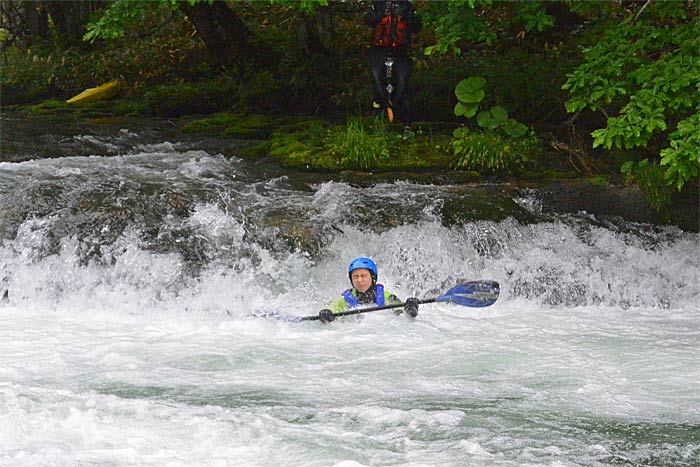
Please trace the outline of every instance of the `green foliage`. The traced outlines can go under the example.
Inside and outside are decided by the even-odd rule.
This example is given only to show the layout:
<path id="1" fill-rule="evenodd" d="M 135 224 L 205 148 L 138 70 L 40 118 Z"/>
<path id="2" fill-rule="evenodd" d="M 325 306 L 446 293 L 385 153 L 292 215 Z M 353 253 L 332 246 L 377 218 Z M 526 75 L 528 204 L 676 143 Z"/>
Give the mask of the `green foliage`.
<path id="1" fill-rule="evenodd" d="M 140 99 L 138 106 L 120 104 L 119 113 L 129 113 L 147 105 L 142 95 L 148 93 L 148 103 L 169 105 L 157 95 L 162 92 L 164 100 L 177 93 L 178 86 L 187 83 L 182 89 L 190 96 L 189 101 L 200 107 L 195 93 L 202 92 L 207 109 L 215 111 L 230 103 L 233 93 L 226 77 L 221 77 L 203 52 L 204 46 L 198 38 L 182 32 L 182 21 L 169 15 L 163 16 L 161 10 L 146 7 L 142 8 L 141 15 L 127 32 L 125 38 L 112 40 L 107 44 L 103 42 L 88 46 L 59 49 L 44 44 L 23 49 L 14 45 L 4 51 L 8 66 L 1 67 L 0 78 L 4 104 L 36 102 L 49 97 L 67 99 L 88 88 L 116 79 L 126 84 L 117 97 Z M 171 85 L 172 89 L 152 88 L 165 83 Z M 183 98 L 178 105 L 182 107 L 187 104 Z M 204 81 L 218 82 L 210 85 Z"/>
<path id="2" fill-rule="evenodd" d="M 629 103 L 625 105 L 618 116 L 608 118 L 606 128 L 599 129 L 592 132 L 593 140 L 593 147 L 603 146 L 607 149 L 615 148 L 620 149 L 630 149 L 641 146 L 646 146 L 655 132 L 665 130 L 667 126 L 664 104 L 660 96 L 652 91 L 643 89 L 631 96 Z"/>
<path id="3" fill-rule="evenodd" d="M 679 192 L 688 180 L 698 177 L 700 168 L 700 111 L 693 114 L 688 118 L 678 123 L 676 131 L 670 134 L 670 140 L 669 147 L 662 149 L 660 153 L 661 157 L 660 165 L 666 166 L 665 179 L 667 184 L 675 186 Z"/>
<path id="4" fill-rule="evenodd" d="M 87 75 L 83 72 L 87 62 L 91 60 L 93 64 L 101 64 L 100 57 L 91 55 L 75 49 L 56 51 L 39 46 L 23 49 L 13 45 L 3 51 L 3 60 L 10 66 L 0 65 L 0 87 L 2 91 L 2 104 L 9 105 L 23 103 L 35 103 L 47 98 L 67 98 L 85 88 L 93 87 L 109 80 L 104 77 L 99 69 L 93 70 L 91 75 Z"/>
<path id="5" fill-rule="evenodd" d="M 530 146 L 534 140 L 520 140 L 527 132 L 527 128 L 522 124 L 509 117 L 507 112 L 502 106 L 494 106 L 489 109 L 479 112 L 476 117 L 477 124 L 486 130 L 486 133 L 476 134 L 472 133 L 465 127 L 459 128 L 454 131 L 452 145 L 454 155 L 458 158 L 457 167 L 480 171 L 495 172 L 509 171 L 516 172 L 523 170 L 529 161 Z M 476 113 L 481 102 L 485 97 L 485 90 L 486 80 L 481 77 L 470 77 L 459 82 L 454 90 L 458 101 L 454 111 L 457 116 L 473 117 Z M 491 133 L 498 129 L 508 136 L 504 137 Z"/>
<path id="6" fill-rule="evenodd" d="M 457 116 L 463 116 L 469 118 L 473 117 L 477 112 L 479 108 L 478 104 L 474 103 L 467 103 L 460 101 L 458 101 L 454 108 L 454 114 Z"/>
<path id="7" fill-rule="evenodd" d="M 508 119 L 508 113 L 503 107 L 495 106 L 487 110 L 480 112 L 477 116 L 477 123 L 483 128 L 490 130 L 494 130 L 504 125 Z"/>
<path id="8" fill-rule="evenodd" d="M 489 46 L 496 44 L 514 26 L 527 32 L 542 33 L 552 28 L 555 24 L 555 19 L 545 11 L 545 2 L 531 1 L 508 2 L 487 0 L 449 0 L 445 1 L 429 1 L 421 5 L 420 12 L 425 24 L 434 33 L 433 44 L 424 49 L 425 55 L 439 55 L 448 54 L 461 55 L 466 44 L 471 43 L 484 43 Z"/>
<path id="9" fill-rule="evenodd" d="M 124 37 L 126 28 L 134 23 L 143 13 L 143 8 L 150 5 L 139 0 L 116 0 L 110 4 L 97 21 L 88 24 L 86 27 L 87 32 L 83 35 L 83 40 L 91 43 L 98 39 L 105 39 L 110 40 Z M 166 0 L 160 0 L 150 3 L 160 5 L 167 4 L 172 6 L 173 2 Z"/>
<path id="10" fill-rule="evenodd" d="M 326 122 L 312 119 L 298 119 L 293 123 L 271 122 L 272 126 L 276 128 L 268 140 L 244 149 L 243 153 L 248 157 L 273 157 L 279 164 L 304 170 L 369 170 L 378 172 L 420 168 L 439 169 L 448 169 L 454 166 L 451 154 L 445 150 L 449 147 L 450 139 L 447 135 L 424 135 L 422 129 L 417 127 L 417 137 L 405 139 L 397 132 L 391 131 L 381 119 L 362 119 L 358 117 L 350 117 L 345 124 L 329 126 Z"/>
<path id="11" fill-rule="evenodd" d="M 507 118 L 502 124 L 503 130 L 508 136 L 515 138 L 523 137 L 527 132 L 527 127 L 523 124 L 511 118 Z"/>
<path id="12" fill-rule="evenodd" d="M 516 6 L 516 11 L 514 21 L 517 24 L 522 24 L 526 31 L 530 32 L 533 31 L 542 32 L 554 25 L 554 18 L 547 14 L 542 3 L 529 1 L 531 2 L 518 2 Z"/>
<path id="13" fill-rule="evenodd" d="M 363 169 L 367 169 L 377 164 L 378 160 L 389 157 L 389 145 L 386 140 L 386 136 L 381 133 L 376 131 L 372 132 L 366 130 L 363 122 L 356 117 L 348 119 L 344 132 L 337 133 L 332 135 L 328 143 L 331 149 L 332 153 L 339 157 L 342 165 Z"/>
<path id="14" fill-rule="evenodd" d="M 326 125 L 317 121 L 312 121 L 297 125 L 292 128 L 283 129 L 273 132 L 272 137 L 269 141 L 264 143 L 258 148 L 252 147 L 253 150 L 261 151 L 258 155 L 264 157 L 271 156 L 283 164 L 288 166 L 308 169 L 311 163 L 315 162 L 314 169 L 337 169 L 337 161 L 323 155 L 323 142 L 328 132 Z"/>
<path id="15" fill-rule="evenodd" d="M 434 31 L 436 43 L 425 48 L 424 55 L 452 53 L 456 55 L 461 55 L 462 51 L 460 44 L 466 40 L 490 43 L 496 36 L 489 26 L 488 20 L 476 12 L 477 8 L 488 6 L 492 4 L 491 0 L 451 0 L 447 1 L 438 1 L 426 2 L 425 8 L 421 9 L 420 13 L 424 23 Z"/>
<path id="16" fill-rule="evenodd" d="M 585 180 L 590 184 L 599 187 L 604 188 L 608 186 L 609 186 L 609 176 L 605 175 L 598 175 L 590 177 L 589 177 Z"/>
<path id="17" fill-rule="evenodd" d="M 455 89 L 455 94 L 458 99 L 458 102 L 455 107 L 454 112 L 456 116 L 464 116 L 468 118 L 473 117 L 478 110 L 478 105 L 483 99 L 485 95 L 484 87 L 486 83 L 485 79 L 481 77 L 470 77 L 459 82 Z"/>
<path id="18" fill-rule="evenodd" d="M 158 7 L 177 11 L 178 0 L 150 0 L 146 3 L 142 0 L 114 0 L 96 21 L 88 24 L 86 28 L 87 32 L 83 37 L 84 40 L 91 43 L 98 39 L 112 40 L 124 37 L 126 30 L 142 16 L 144 7 Z M 305 13 L 313 13 L 318 6 L 328 6 L 328 0 L 267 0 L 267 3 L 294 7 Z M 191 6 L 200 3 L 212 4 L 215 0 L 186 0 Z"/>
<path id="19" fill-rule="evenodd" d="M 309 14 L 314 12 L 316 8 L 324 6 L 328 6 L 328 0 L 269 0 L 269 3 L 274 4 L 280 4 L 294 7 L 305 13 Z"/>
<path id="20" fill-rule="evenodd" d="M 262 139 L 270 136 L 272 126 L 273 122 L 271 118 L 263 115 L 246 115 L 224 112 L 219 112 L 203 118 L 190 121 L 183 125 L 182 131 L 192 133 L 203 132 L 207 132 L 232 138 L 243 139 Z"/>
<path id="21" fill-rule="evenodd" d="M 469 103 L 474 103 L 476 104 L 480 102 L 484 99 L 485 95 L 484 87 L 486 83 L 485 79 L 481 77 L 470 77 L 459 82 L 455 89 L 455 94 L 460 102 Z"/>
<path id="22" fill-rule="evenodd" d="M 455 89 L 455 94 L 458 100 L 454 110 L 455 115 L 470 118 L 477 114 L 479 107 L 479 103 L 484 99 L 485 95 L 484 87 L 487 81 L 481 77 L 471 77 L 462 80 L 457 85 Z M 477 116 L 477 121 L 478 125 L 487 130 L 491 131 L 499 129 L 509 136 L 514 137 L 519 137 L 524 136 L 527 131 L 527 127 L 508 116 L 508 112 L 502 106 L 494 106 L 489 109 L 479 112 Z"/>
<path id="23" fill-rule="evenodd" d="M 452 145 L 454 155 L 458 158 L 456 166 L 460 168 L 490 173 L 499 173 L 503 172 L 516 173 L 522 172 L 534 162 L 534 157 L 539 151 L 541 144 L 535 136 L 530 136 L 526 138 L 513 138 L 488 132 L 472 132 L 464 127 L 454 130 Z"/>
<path id="24" fill-rule="evenodd" d="M 621 170 L 626 176 L 626 181 L 636 183 L 638 187 L 642 190 L 649 205 L 658 211 L 662 211 L 670 204 L 671 198 L 671 191 L 665 182 L 664 169 L 657 164 L 651 163 L 646 159 L 639 162 L 629 161 L 622 165 Z"/>
<path id="25" fill-rule="evenodd" d="M 664 177 L 652 176 L 650 167 L 659 168 L 658 164 L 649 164 L 635 169 L 625 166 L 628 176 L 644 183 L 660 182 L 672 184 L 679 191 L 687 181 L 698 174 L 698 155 L 699 151 L 697 113 L 700 107 L 700 59 L 697 52 L 700 47 L 697 1 L 679 2 L 649 2 L 635 12 L 629 12 L 621 6 L 606 5 L 614 14 L 595 44 L 584 51 L 584 62 L 569 76 L 563 88 L 571 93 L 566 105 L 567 112 L 578 112 L 585 109 L 604 112 L 607 120 L 606 126 L 593 131 L 593 146 L 608 149 L 623 149 L 646 148 L 660 157 L 666 172 Z M 653 199 L 663 200 L 668 198 L 654 194 Z M 669 134 L 667 130 L 674 127 L 678 130 Z"/>

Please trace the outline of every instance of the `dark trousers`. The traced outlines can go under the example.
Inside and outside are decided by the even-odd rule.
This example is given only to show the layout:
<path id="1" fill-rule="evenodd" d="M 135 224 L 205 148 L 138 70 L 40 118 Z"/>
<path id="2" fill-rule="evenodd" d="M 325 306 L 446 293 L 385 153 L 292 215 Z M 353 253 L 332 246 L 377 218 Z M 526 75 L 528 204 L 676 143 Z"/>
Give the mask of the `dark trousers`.
<path id="1" fill-rule="evenodd" d="M 392 79 L 393 90 L 391 94 L 391 100 L 392 106 L 401 122 L 405 124 L 410 124 L 411 120 L 411 94 L 409 83 L 412 70 L 412 61 L 404 50 L 391 50 L 386 48 L 378 47 L 373 47 L 368 54 L 368 62 L 373 81 L 374 95 L 374 100 L 384 107 L 388 107 L 387 83 L 385 62 L 390 52 L 393 56 Z"/>

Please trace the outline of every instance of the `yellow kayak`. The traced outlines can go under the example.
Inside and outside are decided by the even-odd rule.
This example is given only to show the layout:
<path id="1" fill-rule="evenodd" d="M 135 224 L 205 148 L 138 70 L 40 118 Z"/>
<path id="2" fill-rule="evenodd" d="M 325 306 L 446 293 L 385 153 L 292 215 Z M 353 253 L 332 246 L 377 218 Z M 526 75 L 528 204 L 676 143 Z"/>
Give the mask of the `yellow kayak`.
<path id="1" fill-rule="evenodd" d="M 94 88 L 90 88 L 71 98 L 66 101 L 68 103 L 74 104 L 90 102 L 97 100 L 111 97 L 115 92 L 120 83 L 116 81 L 111 81 Z"/>

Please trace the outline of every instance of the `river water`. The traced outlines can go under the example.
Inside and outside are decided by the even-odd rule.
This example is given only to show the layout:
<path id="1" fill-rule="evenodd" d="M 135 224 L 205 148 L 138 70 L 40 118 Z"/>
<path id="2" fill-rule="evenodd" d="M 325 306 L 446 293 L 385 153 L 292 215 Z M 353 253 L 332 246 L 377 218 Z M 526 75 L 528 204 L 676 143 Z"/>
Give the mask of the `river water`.
<path id="1" fill-rule="evenodd" d="M 21 131 L 22 124 L 5 120 L 4 143 L 17 162 L 0 162 L 0 292 L 9 291 L 0 308 L 0 466 L 179 466 L 202 465 L 225 466 L 565 466 L 586 465 L 700 466 L 700 240 L 697 233 L 583 213 L 558 213 L 548 210 L 542 191 L 502 185 L 433 185 L 404 181 L 355 182 L 344 178 L 290 173 L 263 162 L 251 162 L 237 157 L 242 142 L 180 139 L 168 130 L 129 126 L 81 128 L 71 134 Z M 254 318 L 257 313 L 313 314 L 348 286 L 346 267 L 355 256 L 370 256 L 378 262 L 380 282 L 401 297 L 432 297 L 465 280 L 499 280 L 502 292 L 497 304 L 482 310 L 445 304 L 422 305 L 415 320 L 384 311 L 325 324 Z M 446 215 L 446 206 L 461 205 L 460 215 Z"/>

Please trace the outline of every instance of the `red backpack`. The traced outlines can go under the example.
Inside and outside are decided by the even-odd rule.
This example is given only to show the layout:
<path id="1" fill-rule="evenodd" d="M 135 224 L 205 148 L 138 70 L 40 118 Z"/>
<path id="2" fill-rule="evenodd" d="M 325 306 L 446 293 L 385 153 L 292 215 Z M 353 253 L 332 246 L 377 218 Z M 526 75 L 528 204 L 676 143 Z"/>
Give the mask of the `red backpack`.
<path id="1" fill-rule="evenodd" d="M 407 42 L 408 24 L 403 16 L 399 15 L 394 18 L 391 14 L 388 14 L 383 17 L 376 27 L 374 33 L 374 45 L 386 48 L 390 47 L 395 48 L 405 44 Z"/>

